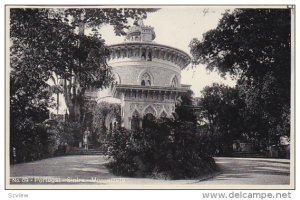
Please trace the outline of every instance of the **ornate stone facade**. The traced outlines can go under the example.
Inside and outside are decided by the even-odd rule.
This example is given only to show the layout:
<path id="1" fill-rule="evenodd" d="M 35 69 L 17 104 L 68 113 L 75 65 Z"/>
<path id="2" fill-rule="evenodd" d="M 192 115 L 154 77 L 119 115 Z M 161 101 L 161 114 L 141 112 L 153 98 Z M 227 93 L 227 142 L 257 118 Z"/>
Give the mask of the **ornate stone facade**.
<path id="1" fill-rule="evenodd" d="M 145 26 L 140 20 L 137 25 L 133 26 L 128 32 L 125 40 L 122 44 L 117 44 L 109 46 L 111 53 L 108 63 L 112 68 L 115 75 L 115 81 L 110 90 L 110 95 L 105 96 L 105 98 L 99 98 L 98 101 L 102 101 L 109 96 L 120 100 L 121 108 L 122 126 L 130 130 L 133 126 L 133 121 L 139 120 L 139 126 L 141 126 L 141 120 L 146 114 L 150 114 L 157 118 L 162 117 L 172 117 L 175 110 L 175 105 L 180 93 L 186 92 L 189 87 L 180 84 L 181 80 L 181 70 L 185 68 L 190 62 L 190 58 L 188 54 L 178 49 L 165 45 L 157 44 L 153 41 L 156 36 L 153 28 L 149 26 Z"/>

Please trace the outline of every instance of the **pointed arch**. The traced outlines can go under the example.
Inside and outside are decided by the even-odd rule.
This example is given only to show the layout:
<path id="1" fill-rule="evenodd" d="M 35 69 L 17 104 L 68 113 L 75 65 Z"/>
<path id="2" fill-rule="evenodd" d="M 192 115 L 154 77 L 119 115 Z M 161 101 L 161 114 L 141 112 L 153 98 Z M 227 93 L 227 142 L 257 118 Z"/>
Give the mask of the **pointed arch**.
<path id="1" fill-rule="evenodd" d="M 160 118 L 167 118 L 168 116 L 167 112 L 164 110 L 163 110 L 160 115 Z"/>
<path id="2" fill-rule="evenodd" d="M 138 85 L 150 86 L 154 85 L 154 79 L 152 74 L 149 70 L 145 69 L 146 70 L 142 70 L 138 77 L 138 81 L 137 79 Z"/>
<path id="3" fill-rule="evenodd" d="M 132 115 L 130 116 L 135 117 L 140 117 L 140 113 L 135 109 L 132 113 Z"/>
<path id="4" fill-rule="evenodd" d="M 148 105 L 144 110 L 143 114 L 145 117 L 145 115 L 150 113 L 151 114 L 154 116 L 157 116 L 157 112 L 153 106 L 152 105 Z"/>
<path id="5" fill-rule="evenodd" d="M 147 85 L 146 84 L 145 80 L 141 80 L 141 85 L 143 86 Z"/>
<path id="6" fill-rule="evenodd" d="M 171 85 L 170 83 L 171 87 L 178 87 L 179 86 L 179 82 L 177 77 L 178 76 L 174 75 L 171 80 Z"/>
<path id="7" fill-rule="evenodd" d="M 151 86 L 152 81 L 151 80 L 151 75 L 150 77 L 149 73 L 145 72 L 141 77 L 141 85 L 147 86 Z"/>
<path id="8" fill-rule="evenodd" d="M 153 126 L 153 121 L 156 119 L 157 113 L 155 109 L 152 105 L 148 105 L 144 110 L 143 115 L 142 127 L 145 128 L 149 128 Z"/>

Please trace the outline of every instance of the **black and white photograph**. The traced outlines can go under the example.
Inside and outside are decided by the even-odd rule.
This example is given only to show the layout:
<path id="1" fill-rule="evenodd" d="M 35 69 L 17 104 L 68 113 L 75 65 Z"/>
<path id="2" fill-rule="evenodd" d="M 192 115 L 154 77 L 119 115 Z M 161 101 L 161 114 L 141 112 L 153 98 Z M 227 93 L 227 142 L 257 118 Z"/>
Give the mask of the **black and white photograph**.
<path id="1" fill-rule="evenodd" d="M 263 5 L 257 6 L 227 5 L 156 5 L 9 5 L 5 6 L 6 28 L 6 74 L 5 189 L 295 189 L 295 13 L 295 5 Z"/>

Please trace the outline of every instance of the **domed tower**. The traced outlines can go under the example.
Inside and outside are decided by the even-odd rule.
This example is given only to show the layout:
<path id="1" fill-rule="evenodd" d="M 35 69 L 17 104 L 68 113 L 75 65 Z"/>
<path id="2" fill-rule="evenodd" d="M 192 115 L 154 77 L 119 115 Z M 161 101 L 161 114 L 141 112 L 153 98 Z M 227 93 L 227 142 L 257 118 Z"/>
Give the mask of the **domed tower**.
<path id="1" fill-rule="evenodd" d="M 108 63 L 112 68 L 115 75 L 115 82 L 112 87 L 111 95 L 115 98 L 120 99 L 121 107 L 122 126 L 128 129 L 132 129 L 142 126 L 142 118 L 147 115 L 151 115 L 156 118 L 165 117 L 172 117 L 175 110 L 175 104 L 180 94 L 185 92 L 190 88 L 181 84 L 181 70 L 185 68 L 190 62 L 190 56 L 186 53 L 178 49 L 164 45 L 155 43 L 154 40 L 156 36 L 153 27 L 147 26 L 140 20 L 131 27 L 128 32 L 123 43 L 111 45 L 110 48 L 111 54 Z"/>

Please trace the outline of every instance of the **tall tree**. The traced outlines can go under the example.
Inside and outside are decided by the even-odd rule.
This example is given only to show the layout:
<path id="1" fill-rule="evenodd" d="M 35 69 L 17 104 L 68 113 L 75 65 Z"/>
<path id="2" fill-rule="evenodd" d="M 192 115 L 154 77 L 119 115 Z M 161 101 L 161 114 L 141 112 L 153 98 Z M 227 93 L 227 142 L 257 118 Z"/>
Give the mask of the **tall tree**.
<path id="1" fill-rule="evenodd" d="M 264 128 L 257 124 L 255 133 L 266 138 L 270 138 L 275 135 L 285 134 L 289 135 L 290 99 L 291 59 L 291 9 L 235 9 L 233 12 L 227 11 L 223 16 L 216 28 L 205 33 L 202 40 L 193 39 L 190 44 L 191 52 L 193 56 L 195 64 L 202 63 L 207 65 L 207 69 L 212 70 L 216 70 L 223 76 L 230 74 L 232 78 L 237 79 L 239 94 L 244 100 L 247 106 L 247 110 L 257 118 L 257 121 L 265 121 Z"/>
<path id="2" fill-rule="evenodd" d="M 200 117 L 207 124 L 210 137 L 212 137 L 216 144 L 217 145 L 222 145 L 228 149 L 232 146 L 232 141 L 235 139 L 240 139 L 244 130 L 244 121 L 242 118 L 240 111 L 243 109 L 244 105 L 243 101 L 239 98 L 239 94 L 237 88 L 232 88 L 227 86 L 214 83 L 212 86 L 206 86 L 202 91 L 202 97 L 198 100 L 198 105 L 201 108 Z"/>
<path id="3" fill-rule="evenodd" d="M 153 12 L 158 9 L 150 9 L 114 8 L 95 9 L 93 8 L 82 8 L 80 9 L 66 9 L 56 13 L 55 17 L 62 18 L 62 21 L 68 22 L 74 31 L 78 33 L 79 40 L 78 41 L 77 58 L 74 58 L 78 68 L 73 69 L 71 70 L 74 76 L 72 81 L 65 80 L 65 86 L 64 95 L 66 99 L 66 102 L 70 112 L 71 118 L 76 121 L 82 121 L 84 109 L 83 102 L 84 104 L 84 95 L 86 90 L 89 86 L 93 86 L 95 88 L 100 88 L 104 85 L 105 87 L 112 78 L 112 75 L 111 75 L 106 62 L 108 54 L 108 50 L 103 44 L 96 44 L 103 47 L 100 52 L 99 49 L 93 49 L 90 61 L 87 56 L 89 52 L 88 50 L 96 43 L 93 42 L 87 45 L 84 40 L 79 38 L 84 37 L 86 30 L 91 30 L 94 37 L 99 38 L 103 41 L 98 31 L 100 27 L 106 24 L 112 25 L 116 35 L 125 35 L 125 29 L 129 28 L 128 21 L 129 17 L 136 20 L 147 17 L 147 12 Z M 105 86 L 102 81 L 105 75 L 107 81 Z M 98 73 L 94 73 L 100 69 L 106 69 Z M 96 69 L 91 71 L 87 70 L 87 68 L 92 68 Z M 94 76 L 100 73 L 102 77 Z"/>
<path id="4" fill-rule="evenodd" d="M 177 105 L 175 111 L 176 114 L 180 120 L 187 121 L 196 122 L 196 117 L 193 111 L 193 96 L 194 94 L 192 90 L 188 90 L 188 91 L 180 95 L 180 101 Z"/>
<path id="5" fill-rule="evenodd" d="M 83 108 L 84 94 L 86 89 L 91 86 L 97 88 L 106 87 L 112 78 L 109 67 L 106 62 L 109 52 L 101 36 L 98 32 L 98 28 L 105 24 L 111 24 L 114 28 L 116 34 L 119 35 L 125 34 L 124 29 L 128 28 L 128 18 L 145 18 L 148 11 L 155 11 L 155 9 L 144 9 L 116 8 L 110 9 L 103 9 L 11 9 L 11 36 L 13 43 L 14 53 L 12 54 L 15 58 L 17 53 L 22 54 L 27 53 L 35 63 L 36 67 L 38 65 L 42 67 L 48 72 L 55 72 L 61 79 L 65 80 L 64 94 L 70 112 L 71 118 L 75 121 L 79 121 L 82 117 L 81 113 Z M 85 35 L 83 31 L 87 29 L 91 29 L 92 35 Z M 19 46 L 24 48 L 22 51 Z"/>
<path id="6" fill-rule="evenodd" d="M 10 98 L 11 143 L 12 153 L 17 152 L 17 154 L 24 152 L 31 147 L 29 143 L 33 144 L 36 137 L 31 135 L 34 133 L 38 134 L 38 124 L 42 123 L 48 116 L 47 108 L 52 104 L 48 87 L 46 83 L 53 73 L 54 73 L 64 81 L 64 91 L 68 104 L 71 116 L 74 121 L 80 121 L 82 114 L 84 92 L 87 87 L 95 87 L 99 88 L 107 86 L 112 78 L 110 71 L 110 67 L 106 64 L 106 59 L 109 54 L 108 50 L 99 34 L 94 30 L 92 35 L 78 34 L 75 13 L 82 13 L 82 9 L 43 9 L 21 8 L 12 8 L 10 12 Z M 108 23 L 113 25 L 117 34 L 123 34 L 126 27 L 127 18 L 132 17 L 146 16 L 146 10 L 140 9 L 89 9 L 84 10 L 84 23 L 90 27 Z M 22 155 L 18 156 L 17 162 L 29 160 Z M 95 13 L 92 18 L 90 13 Z"/>
<path id="7" fill-rule="evenodd" d="M 41 130 L 41 124 L 48 116 L 48 109 L 51 105 L 50 95 L 46 81 L 48 80 L 52 73 L 61 69 L 61 66 L 67 65 L 69 59 L 63 59 L 62 53 L 68 53 L 69 44 L 63 37 L 71 38 L 72 34 L 67 27 L 55 20 L 49 20 L 47 10 L 41 9 L 10 9 L 10 40 L 11 44 L 10 49 L 10 118 L 10 145 L 11 161 L 18 162 L 31 160 L 37 157 L 37 148 L 41 143 L 46 141 L 41 141 L 41 135 L 45 132 Z M 59 46 L 66 49 L 59 50 Z"/>

